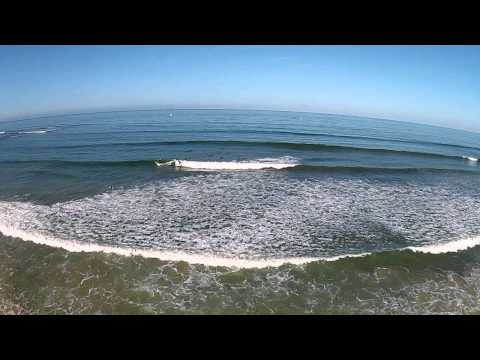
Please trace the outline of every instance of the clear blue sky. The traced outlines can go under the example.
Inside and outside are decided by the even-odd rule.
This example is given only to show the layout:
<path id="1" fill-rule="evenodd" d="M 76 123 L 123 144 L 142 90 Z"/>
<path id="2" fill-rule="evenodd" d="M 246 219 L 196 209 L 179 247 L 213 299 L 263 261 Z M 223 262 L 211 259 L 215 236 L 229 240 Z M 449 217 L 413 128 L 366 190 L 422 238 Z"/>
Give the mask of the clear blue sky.
<path id="1" fill-rule="evenodd" d="M 366 116 L 424 123 L 480 131 L 480 46 L 0 46 L 0 119 L 39 114 L 114 108 L 183 107 L 244 108 L 322 112 Z"/>

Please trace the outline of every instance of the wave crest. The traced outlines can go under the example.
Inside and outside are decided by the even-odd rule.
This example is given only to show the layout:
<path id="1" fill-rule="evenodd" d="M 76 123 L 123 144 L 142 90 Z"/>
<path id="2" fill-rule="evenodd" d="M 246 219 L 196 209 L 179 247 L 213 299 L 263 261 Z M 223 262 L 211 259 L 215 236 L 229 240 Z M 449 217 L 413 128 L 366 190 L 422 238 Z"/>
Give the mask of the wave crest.
<path id="1" fill-rule="evenodd" d="M 478 160 L 479 159 L 471 156 L 462 156 L 462 158 L 473 162 L 477 162 Z"/>
<path id="2" fill-rule="evenodd" d="M 174 166 L 178 168 L 196 169 L 203 170 L 250 170 L 273 169 L 280 169 L 291 168 L 299 165 L 294 159 L 285 157 L 277 159 L 273 158 L 260 159 L 251 161 L 197 161 L 183 160 L 155 161 L 156 166 Z"/>

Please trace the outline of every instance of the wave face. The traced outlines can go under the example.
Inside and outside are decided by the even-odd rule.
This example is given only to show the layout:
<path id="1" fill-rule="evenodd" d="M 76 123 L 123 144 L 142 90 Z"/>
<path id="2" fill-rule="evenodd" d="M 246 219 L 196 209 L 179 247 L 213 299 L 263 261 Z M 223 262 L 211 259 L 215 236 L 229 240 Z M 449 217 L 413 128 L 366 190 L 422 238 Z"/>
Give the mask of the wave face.
<path id="1" fill-rule="evenodd" d="M 74 145 L 67 145 L 57 147 L 62 150 L 79 149 L 94 149 L 124 147 L 124 148 L 147 147 L 164 147 L 187 146 L 212 146 L 235 147 L 261 147 L 276 149 L 287 149 L 295 151 L 301 150 L 308 151 L 317 151 L 356 152 L 362 154 L 367 153 L 383 155 L 389 154 L 394 155 L 441 158 L 466 159 L 475 161 L 476 157 L 458 154 L 438 153 L 431 151 L 422 151 L 395 149 L 387 147 L 365 146 L 361 143 L 357 145 L 343 145 L 318 143 L 290 142 L 285 141 L 279 142 L 225 140 L 189 140 L 187 141 L 165 141 L 143 142 L 118 142 L 102 144 Z M 471 152 L 472 149 L 467 147 L 456 147 L 465 152 Z M 45 131 L 25 132 L 28 133 L 44 133 Z M 480 154 L 480 148 L 475 148 L 474 151 Z M 446 144 L 441 146 L 452 146 Z"/>
<path id="2" fill-rule="evenodd" d="M 107 171 L 113 168 L 129 170 L 134 168 L 138 171 L 145 170 L 151 170 L 155 167 L 165 170 L 172 168 L 179 170 L 260 170 L 273 169 L 291 171 L 338 173 L 357 173 L 361 174 L 370 173 L 398 174 L 431 173 L 458 173 L 466 175 L 478 173 L 477 167 L 472 167 L 462 168 L 458 167 L 416 166 L 393 166 L 378 164 L 375 166 L 354 165 L 312 164 L 300 163 L 299 160 L 288 162 L 284 161 L 280 162 L 282 158 L 296 159 L 288 156 L 267 161 L 260 159 L 245 161 L 200 161 L 178 160 L 174 159 L 170 160 L 136 160 L 114 161 L 69 161 L 57 160 L 35 161 L 4 161 L 0 162 L 0 166 L 25 168 L 30 166 L 34 167 L 40 171 L 51 171 L 60 168 L 64 170 L 75 169 L 93 170 L 97 168 L 103 168 Z"/>

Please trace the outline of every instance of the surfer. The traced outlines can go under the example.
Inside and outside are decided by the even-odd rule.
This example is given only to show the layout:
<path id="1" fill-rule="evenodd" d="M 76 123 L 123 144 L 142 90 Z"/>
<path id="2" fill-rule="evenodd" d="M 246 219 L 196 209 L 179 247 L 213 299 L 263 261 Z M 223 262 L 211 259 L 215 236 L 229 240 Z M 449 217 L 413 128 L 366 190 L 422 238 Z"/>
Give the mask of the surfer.
<path id="1" fill-rule="evenodd" d="M 154 163 L 158 166 L 164 166 L 166 165 L 175 166 L 175 160 L 157 160 L 159 161 L 154 161 Z"/>

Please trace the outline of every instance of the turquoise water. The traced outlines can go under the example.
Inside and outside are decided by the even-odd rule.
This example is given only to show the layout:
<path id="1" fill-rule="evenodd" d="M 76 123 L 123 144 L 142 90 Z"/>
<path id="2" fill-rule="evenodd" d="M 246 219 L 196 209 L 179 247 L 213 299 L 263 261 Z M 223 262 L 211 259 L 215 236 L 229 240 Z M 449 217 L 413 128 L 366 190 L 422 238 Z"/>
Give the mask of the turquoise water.
<path id="1" fill-rule="evenodd" d="M 480 134 L 403 122 L 325 114 L 259 111 L 211 110 L 177 110 L 173 109 L 66 115 L 0 122 L 0 284 L 0 310 L 35 313 L 478 313 L 478 257 L 480 201 Z"/>

